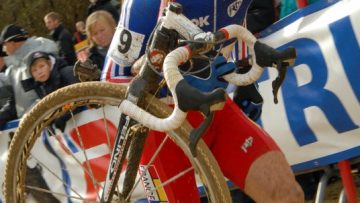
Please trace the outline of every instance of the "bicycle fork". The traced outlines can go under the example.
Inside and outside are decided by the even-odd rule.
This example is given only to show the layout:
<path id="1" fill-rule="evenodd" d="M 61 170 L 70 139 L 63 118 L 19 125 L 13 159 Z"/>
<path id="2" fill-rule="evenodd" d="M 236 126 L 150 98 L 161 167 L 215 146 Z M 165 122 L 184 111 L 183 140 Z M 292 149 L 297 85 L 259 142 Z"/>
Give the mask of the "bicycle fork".
<path id="1" fill-rule="evenodd" d="M 120 200 L 127 201 L 126 199 L 129 195 L 133 187 L 137 173 L 137 168 L 138 168 L 142 152 L 147 135 L 148 129 L 135 121 L 125 114 L 121 114 L 117 133 L 108 169 L 100 202 L 105 203 L 111 202 L 112 197 L 114 193 L 127 155 L 128 155 L 126 174 L 121 194 L 117 194 Z M 134 79 L 128 91 L 127 98 L 130 101 L 141 106 L 143 95 L 143 91 L 147 82 L 143 78 L 139 77 Z M 128 150 L 130 149 L 134 149 L 138 152 L 132 152 L 135 150 Z"/>
<path id="2" fill-rule="evenodd" d="M 126 173 L 124 181 L 122 184 L 123 188 L 121 194 L 117 193 L 117 195 L 121 202 L 126 201 L 127 197 L 130 193 L 133 187 L 137 173 L 137 169 L 141 158 L 142 150 L 144 146 L 147 135 L 148 129 L 138 124 L 134 124 L 134 121 L 127 116 L 123 115 L 122 114 L 120 124 L 124 128 L 119 128 L 120 134 L 116 138 L 110 161 L 108 171 L 106 177 L 102 194 L 100 202 L 105 203 L 111 202 L 113 196 L 118 183 L 119 178 L 125 163 L 126 163 Z M 126 161 L 124 160 L 128 154 L 128 160 Z"/>

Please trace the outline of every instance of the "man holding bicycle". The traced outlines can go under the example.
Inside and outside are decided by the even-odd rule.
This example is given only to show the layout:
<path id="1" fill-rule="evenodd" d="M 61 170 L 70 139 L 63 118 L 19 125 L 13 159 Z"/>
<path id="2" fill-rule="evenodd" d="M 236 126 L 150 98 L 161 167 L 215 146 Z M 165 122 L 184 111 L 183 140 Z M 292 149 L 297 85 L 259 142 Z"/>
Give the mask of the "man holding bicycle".
<path id="1" fill-rule="evenodd" d="M 257 202 L 282 202 L 287 203 L 304 201 L 303 194 L 300 187 L 296 182 L 288 163 L 280 149 L 267 133 L 250 120 L 246 116 L 229 97 L 223 110 L 216 112 L 211 125 L 206 131 L 203 137 L 217 161 L 225 176 L 233 182 Z M 117 55 L 110 49 L 108 53 L 109 57 L 102 76 L 103 80 L 122 82 L 124 70 L 128 70 L 136 60 L 145 53 L 146 44 L 152 31 L 156 25 L 156 20 L 168 2 L 132 0 L 124 2 L 118 27 L 126 31 L 120 34 L 116 47 L 123 54 Z M 190 19 L 205 31 L 214 31 L 231 24 L 242 24 L 251 0 L 235 1 L 226 0 L 202 1 L 191 1 L 179 0 L 183 7 L 184 15 Z M 182 158 L 182 153 L 172 142 L 167 142 L 154 164 L 161 181 L 165 181 L 180 171 L 190 163 Z M 187 174 L 189 181 L 175 181 L 164 188 L 170 201 L 187 202 L 197 202 L 197 189 L 193 179 L 191 174 Z M 150 131 L 144 151 L 151 153 L 160 143 L 164 134 L 154 131 Z M 240 49 L 237 44 L 231 43 L 222 49 L 223 56 L 237 58 Z M 189 112 L 188 121 L 196 128 L 205 119 L 199 112 Z M 229 71 L 216 71 L 210 73 L 219 74 L 212 77 L 199 78 L 207 84 L 218 84 L 217 80 L 221 80 L 221 76 L 227 74 Z M 217 70 L 230 67 L 225 61 L 218 64 L 209 64 L 212 66 L 216 65 Z M 147 164 L 149 157 L 142 157 L 142 164 Z M 114 59 L 118 66 L 112 65 Z M 214 80 L 209 82 L 208 78 Z M 215 86 L 209 89 L 219 87 Z"/>

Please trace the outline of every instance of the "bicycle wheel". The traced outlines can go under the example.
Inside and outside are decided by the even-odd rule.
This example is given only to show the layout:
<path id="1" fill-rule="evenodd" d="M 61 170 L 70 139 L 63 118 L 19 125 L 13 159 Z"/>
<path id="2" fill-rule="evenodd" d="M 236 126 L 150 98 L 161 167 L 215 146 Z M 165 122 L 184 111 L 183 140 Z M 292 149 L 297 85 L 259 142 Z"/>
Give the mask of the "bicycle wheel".
<path id="1" fill-rule="evenodd" d="M 110 152 L 111 145 L 108 137 L 110 124 L 104 117 L 108 116 L 109 110 L 103 110 L 110 106 L 110 111 L 114 111 L 124 97 L 127 87 L 122 85 L 102 82 L 89 82 L 76 84 L 60 89 L 44 98 L 30 111 L 22 119 L 10 145 L 5 173 L 4 188 L 4 195 L 7 203 L 36 201 L 41 202 L 54 202 L 58 201 L 75 202 L 98 202 L 102 186 L 102 179 L 97 175 L 90 159 L 96 155 L 96 149 L 86 149 L 86 143 L 82 143 L 81 137 L 89 135 L 81 135 L 78 140 L 81 146 L 76 153 L 67 145 L 63 143 L 64 138 L 57 135 L 49 136 L 45 134 L 55 134 L 59 131 L 50 127 L 53 120 L 65 113 L 81 106 L 94 107 L 88 111 L 101 111 L 107 142 L 108 152 Z M 182 149 L 191 163 L 196 175 L 201 181 L 209 202 L 232 202 L 223 176 L 214 158 L 204 142 L 199 142 L 197 149 L 197 157 L 192 157 L 188 145 L 188 138 L 191 127 L 187 122 L 178 129 L 168 133 L 170 138 Z M 60 171 L 51 171 L 52 165 L 43 163 L 44 157 L 35 156 L 38 144 L 44 138 L 51 139 L 51 148 L 46 151 L 57 150 L 65 152 L 52 158 L 62 158 L 62 161 L 55 161 L 51 163 L 59 162 Z M 165 117 L 171 113 L 171 109 L 164 103 L 148 95 L 145 100 L 149 106 L 149 112 L 159 117 Z M 87 185 L 78 182 L 74 184 L 70 183 L 69 178 L 63 178 L 66 173 L 84 174 L 88 178 Z M 34 172 L 45 176 L 43 181 L 29 176 L 33 176 Z M 75 122 L 78 115 L 72 115 L 73 126 L 82 122 Z M 93 195 L 84 194 L 84 190 L 94 190 Z M 62 189 L 54 191 L 55 185 L 60 185 Z M 79 126 L 75 126 L 76 134 L 80 134 Z M 130 200 L 134 201 L 139 197 L 135 197 Z M 139 195 L 134 192 L 134 196 Z M 69 166 L 64 162 L 68 162 Z"/>

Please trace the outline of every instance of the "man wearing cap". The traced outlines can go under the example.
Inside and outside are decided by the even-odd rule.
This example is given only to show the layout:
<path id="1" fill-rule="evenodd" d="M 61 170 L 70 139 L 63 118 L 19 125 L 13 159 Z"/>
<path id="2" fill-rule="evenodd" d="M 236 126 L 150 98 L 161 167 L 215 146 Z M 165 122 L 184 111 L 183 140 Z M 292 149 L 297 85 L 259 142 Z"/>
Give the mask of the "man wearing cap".
<path id="1" fill-rule="evenodd" d="M 8 105 L 15 106 L 17 118 L 20 118 L 33 104 L 38 98 L 34 90 L 26 92 L 25 91 L 22 85 L 22 81 L 30 78 L 29 72 L 27 70 L 25 60 L 27 55 L 31 52 L 40 50 L 56 54 L 58 53 L 56 43 L 51 40 L 40 37 L 29 37 L 27 32 L 21 27 L 14 24 L 9 24 L 1 31 L 0 41 L 3 45 L 3 49 L 8 56 L 5 58 L 5 62 L 8 68 L 6 69 L 5 74 L 6 83 L 12 86 L 12 102 L 8 101 Z M 9 120 L 9 116 L 11 113 L 10 108 L 6 109 L 4 107 L 0 109 L 0 127 L 15 117 Z"/>

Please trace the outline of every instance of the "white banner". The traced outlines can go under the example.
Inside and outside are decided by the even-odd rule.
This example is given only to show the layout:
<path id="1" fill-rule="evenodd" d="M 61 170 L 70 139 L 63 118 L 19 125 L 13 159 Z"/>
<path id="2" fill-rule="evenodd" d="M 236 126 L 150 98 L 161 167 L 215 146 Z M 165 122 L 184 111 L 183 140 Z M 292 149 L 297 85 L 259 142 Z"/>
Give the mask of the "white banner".
<path id="1" fill-rule="evenodd" d="M 261 122 L 263 126 L 273 137 L 282 149 L 296 172 L 321 166 L 360 155 L 360 84 L 359 80 L 360 74 L 360 5 L 358 0 L 345 0 L 343 1 L 325 1 L 314 4 L 293 14 L 273 25 L 261 34 L 261 40 L 274 47 L 281 49 L 290 46 L 296 47 L 298 55 L 294 67 L 289 68 L 285 81 L 279 92 L 279 104 L 275 105 L 271 100 L 272 96 L 271 82 L 275 79 L 277 73 L 274 69 L 264 74 L 260 85 L 260 89 L 266 101 L 263 107 L 263 112 Z"/>

